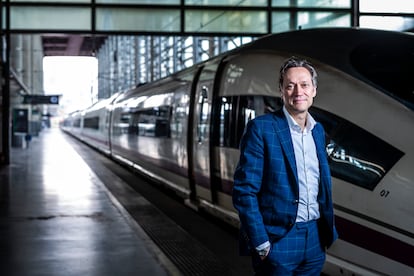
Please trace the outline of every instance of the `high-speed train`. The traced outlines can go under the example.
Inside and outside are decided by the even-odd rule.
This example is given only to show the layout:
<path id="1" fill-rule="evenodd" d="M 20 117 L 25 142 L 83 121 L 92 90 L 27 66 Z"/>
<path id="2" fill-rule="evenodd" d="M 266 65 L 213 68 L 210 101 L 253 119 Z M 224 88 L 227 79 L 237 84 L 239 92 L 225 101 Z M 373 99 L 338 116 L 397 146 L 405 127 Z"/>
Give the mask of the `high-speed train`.
<path id="1" fill-rule="evenodd" d="M 323 124 L 326 132 L 326 149 L 332 173 L 334 208 L 339 238 L 329 250 L 324 272 L 329 275 L 414 275 L 414 35 L 406 33 L 353 28 L 327 28 L 295 31 L 266 36 L 234 50 L 155 82 L 143 85 L 99 102 L 88 109 L 68 116 L 62 125 L 63 129 L 119 161 L 172 189 L 190 205 L 209 212 L 237 226 L 238 217 L 231 200 L 233 174 L 239 155 L 238 145 L 246 123 L 253 118 L 281 107 L 280 93 L 278 89 L 279 68 L 283 61 L 293 55 L 303 57 L 314 64 L 319 74 L 317 94 L 311 112 L 315 119 Z"/>

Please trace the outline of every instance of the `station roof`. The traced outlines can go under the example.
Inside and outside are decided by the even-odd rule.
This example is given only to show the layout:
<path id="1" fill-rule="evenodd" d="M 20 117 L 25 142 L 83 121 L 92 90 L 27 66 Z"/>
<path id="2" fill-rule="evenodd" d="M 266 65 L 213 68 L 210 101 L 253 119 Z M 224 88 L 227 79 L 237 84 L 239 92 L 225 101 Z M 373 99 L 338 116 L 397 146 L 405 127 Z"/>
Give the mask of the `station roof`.
<path id="1" fill-rule="evenodd" d="M 104 42 L 107 36 L 103 35 L 94 35 L 68 34 L 42 34 L 42 44 L 44 56 L 94 56 L 97 51 L 101 46 Z"/>
<path id="2" fill-rule="evenodd" d="M 5 18 L 0 21 L 0 28 L 11 33 L 43 33 L 42 38 L 44 56 L 90 56 L 98 50 L 108 35 L 141 35 L 184 36 L 258 36 L 298 29 L 324 27 L 355 26 L 360 26 L 359 17 L 364 16 L 376 21 L 375 28 L 382 28 L 377 25 L 381 22 L 387 24 L 387 19 L 402 19 L 404 31 L 412 31 L 414 24 L 414 15 L 411 2 L 407 1 L 397 5 L 392 3 L 392 10 L 371 10 L 361 13 L 360 8 L 354 8 L 350 1 L 315 1 L 311 4 L 293 0 L 290 4 L 264 0 L 238 2 L 229 0 L 199 1 L 161 0 L 155 5 L 149 0 L 128 0 L 118 1 L 98 0 L 94 1 L 84 0 L 35 0 L 30 1 L 3 1 L 0 10 Z"/>

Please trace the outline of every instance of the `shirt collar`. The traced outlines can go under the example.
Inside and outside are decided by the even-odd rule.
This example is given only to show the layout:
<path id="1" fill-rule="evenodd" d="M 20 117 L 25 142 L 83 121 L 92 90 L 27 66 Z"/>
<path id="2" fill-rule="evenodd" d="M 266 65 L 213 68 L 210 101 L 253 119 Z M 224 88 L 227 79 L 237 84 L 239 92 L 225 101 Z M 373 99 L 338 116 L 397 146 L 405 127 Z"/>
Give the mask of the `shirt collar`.
<path id="1" fill-rule="evenodd" d="M 293 118 L 289 113 L 285 107 L 284 105 L 283 107 L 283 111 L 288 122 L 288 124 L 291 130 L 301 133 L 301 128 L 299 125 Z M 312 131 L 312 130 L 316 124 L 316 122 L 309 112 L 307 112 L 307 116 L 306 125 L 304 131 L 308 133 Z"/>

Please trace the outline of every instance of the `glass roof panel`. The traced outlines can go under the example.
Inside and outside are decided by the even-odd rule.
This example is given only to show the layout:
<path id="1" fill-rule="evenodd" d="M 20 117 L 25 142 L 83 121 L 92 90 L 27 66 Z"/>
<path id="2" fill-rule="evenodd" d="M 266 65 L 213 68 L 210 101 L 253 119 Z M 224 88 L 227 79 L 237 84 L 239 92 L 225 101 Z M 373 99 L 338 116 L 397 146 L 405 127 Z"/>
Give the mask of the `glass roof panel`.
<path id="1" fill-rule="evenodd" d="M 388 13 L 414 13 L 414 1 L 410 0 L 395 0 L 391 1 L 387 0 L 360 0 L 360 11 L 363 12 L 370 12 L 377 13 L 381 12 Z"/>
<path id="2" fill-rule="evenodd" d="M 91 26 L 91 16 L 90 9 L 86 7 L 74 7 L 32 6 L 14 6 L 10 8 L 10 29 L 33 30 L 90 30 Z M 76 20 L 72 19 L 76 18 Z"/>
<path id="3" fill-rule="evenodd" d="M 314 7 L 323 8 L 321 7 L 328 8 L 350 8 L 351 6 L 351 0 L 272 0 L 272 6 L 275 7 Z"/>
<path id="4" fill-rule="evenodd" d="M 209 10 L 187 10 L 185 13 L 185 32 L 195 32 L 230 33 L 266 33 L 267 31 L 266 27 L 267 17 L 266 11 L 231 11 Z"/>
<path id="5" fill-rule="evenodd" d="M 180 10 L 162 9 L 157 9 L 121 8 L 96 8 L 96 29 L 100 31 L 131 31 L 164 32 L 180 32 Z"/>
<path id="6" fill-rule="evenodd" d="M 216 5 L 219 6 L 267 6 L 267 0 L 242 0 L 244 1 L 236 0 L 185 0 L 185 4 L 188 5 L 210 6 Z"/>

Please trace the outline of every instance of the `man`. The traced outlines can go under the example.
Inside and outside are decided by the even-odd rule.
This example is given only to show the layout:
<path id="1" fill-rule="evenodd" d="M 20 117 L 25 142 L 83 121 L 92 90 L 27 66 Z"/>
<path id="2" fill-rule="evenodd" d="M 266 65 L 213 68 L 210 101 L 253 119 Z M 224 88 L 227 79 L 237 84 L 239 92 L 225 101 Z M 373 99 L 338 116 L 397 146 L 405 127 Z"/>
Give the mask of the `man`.
<path id="1" fill-rule="evenodd" d="M 313 66 L 305 60 L 292 57 L 281 66 L 279 84 L 283 104 L 283 108 L 273 113 L 257 117 L 247 124 L 240 146 L 240 159 L 234 175 L 233 204 L 238 211 L 241 223 L 242 243 L 246 243 L 252 255 L 253 265 L 256 275 L 320 275 L 325 261 L 325 250 L 338 238 L 334 224 L 331 190 L 331 178 L 325 148 L 325 135 L 322 125 L 316 122 L 308 112 L 316 95 L 317 83 L 317 74 Z"/>

